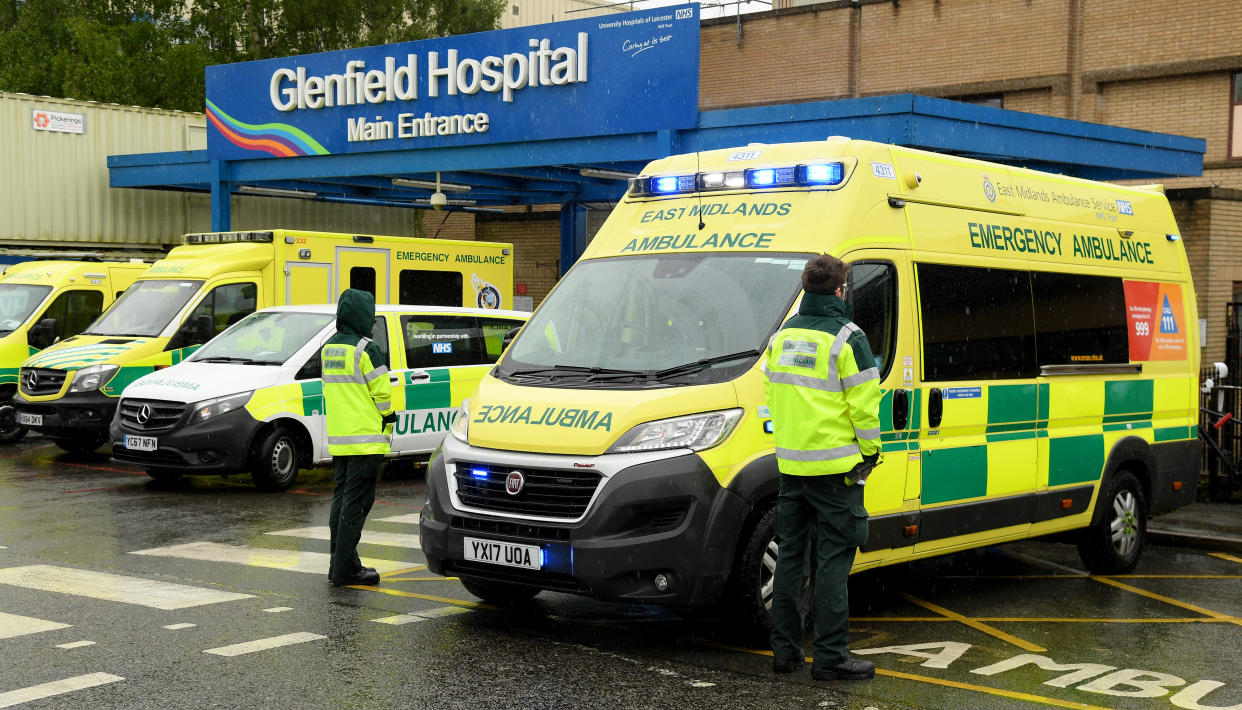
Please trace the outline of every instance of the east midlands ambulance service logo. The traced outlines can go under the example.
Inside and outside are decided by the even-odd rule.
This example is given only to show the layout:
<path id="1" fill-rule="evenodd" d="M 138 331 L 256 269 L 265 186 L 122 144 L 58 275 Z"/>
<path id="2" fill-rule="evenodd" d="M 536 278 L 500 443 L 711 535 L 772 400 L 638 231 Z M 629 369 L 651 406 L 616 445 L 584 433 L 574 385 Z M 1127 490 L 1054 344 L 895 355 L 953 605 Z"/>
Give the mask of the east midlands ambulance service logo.
<path id="1" fill-rule="evenodd" d="M 995 203 L 997 195 L 995 187 L 986 174 L 983 178 L 983 191 L 985 196 L 989 201 Z"/>

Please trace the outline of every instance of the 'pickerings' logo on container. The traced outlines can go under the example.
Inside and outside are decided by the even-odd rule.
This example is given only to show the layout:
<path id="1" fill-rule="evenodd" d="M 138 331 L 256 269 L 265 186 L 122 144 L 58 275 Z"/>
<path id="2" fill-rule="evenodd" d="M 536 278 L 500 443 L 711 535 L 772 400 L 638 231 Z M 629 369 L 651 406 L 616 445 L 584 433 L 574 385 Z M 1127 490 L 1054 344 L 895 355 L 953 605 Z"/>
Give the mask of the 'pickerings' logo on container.
<path id="1" fill-rule="evenodd" d="M 990 202 L 995 202 L 997 195 L 995 187 L 986 174 L 983 178 L 983 190 L 985 195 Z"/>
<path id="2" fill-rule="evenodd" d="M 1132 204 L 1130 201 L 1117 199 L 1116 202 L 1118 208 L 1118 212 L 1123 215 L 1134 215 Z"/>

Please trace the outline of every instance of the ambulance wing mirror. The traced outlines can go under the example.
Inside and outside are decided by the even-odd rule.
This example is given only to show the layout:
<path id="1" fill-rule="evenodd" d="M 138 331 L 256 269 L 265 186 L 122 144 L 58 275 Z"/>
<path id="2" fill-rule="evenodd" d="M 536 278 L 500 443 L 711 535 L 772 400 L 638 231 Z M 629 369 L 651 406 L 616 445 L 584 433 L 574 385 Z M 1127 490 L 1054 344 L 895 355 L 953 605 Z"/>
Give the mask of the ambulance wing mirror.
<path id="1" fill-rule="evenodd" d="M 40 349 L 46 348 L 53 344 L 54 335 L 56 330 L 56 318 L 44 318 L 28 330 L 27 339 L 30 346 Z"/>
<path id="2" fill-rule="evenodd" d="M 909 392 L 904 389 L 896 389 L 893 394 L 892 407 L 892 426 L 893 430 L 898 431 L 906 429 L 909 419 Z"/>

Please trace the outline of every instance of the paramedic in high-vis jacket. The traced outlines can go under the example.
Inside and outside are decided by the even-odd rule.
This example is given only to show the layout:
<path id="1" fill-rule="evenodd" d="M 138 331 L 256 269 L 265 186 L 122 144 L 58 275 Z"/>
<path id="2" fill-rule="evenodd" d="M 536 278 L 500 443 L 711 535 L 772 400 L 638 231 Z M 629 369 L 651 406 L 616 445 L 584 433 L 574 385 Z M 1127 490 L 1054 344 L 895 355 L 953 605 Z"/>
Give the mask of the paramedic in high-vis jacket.
<path id="1" fill-rule="evenodd" d="M 380 576 L 375 569 L 362 566 L 357 549 L 364 523 L 374 502 L 376 482 L 384 457 L 390 451 L 390 434 L 395 417 L 391 407 L 391 390 L 386 363 L 381 351 L 370 338 L 375 320 L 375 298 L 366 291 L 348 289 L 340 295 L 337 308 L 337 332 L 321 349 L 323 392 L 326 414 L 326 436 L 334 466 L 334 490 L 330 516 L 330 536 L 331 556 L 329 580 L 333 586 L 378 584 Z"/>
<path id="2" fill-rule="evenodd" d="M 867 540 L 867 514 L 863 505 L 863 485 L 857 480 L 877 462 L 880 449 L 879 376 L 866 335 L 851 320 L 851 307 L 843 300 L 848 284 L 848 266 L 833 256 L 821 255 L 808 261 L 801 280 L 805 292 L 798 311 L 772 338 L 765 354 L 764 365 L 780 478 L 775 531 L 779 547 L 773 590 L 771 643 L 776 673 L 797 671 L 803 660 L 804 621 L 797 607 L 803 584 L 807 545 L 817 536 L 812 677 L 818 680 L 873 678 L 875 664 L 848 655 L 848 577 L 858 547 Z"/>

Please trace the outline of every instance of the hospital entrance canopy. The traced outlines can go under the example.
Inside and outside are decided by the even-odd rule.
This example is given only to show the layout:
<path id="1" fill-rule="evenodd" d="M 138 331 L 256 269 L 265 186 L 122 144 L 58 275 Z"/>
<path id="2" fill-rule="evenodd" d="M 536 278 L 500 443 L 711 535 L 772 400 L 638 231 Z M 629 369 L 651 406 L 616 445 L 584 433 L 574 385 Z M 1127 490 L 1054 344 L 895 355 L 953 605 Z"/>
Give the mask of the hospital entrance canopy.
<path id="1" fill-rule="evenodd" d="M 583 204 L 616 202 L 646 162 L 672 154 L 764 143 L 823 140 L 833 134 L 903 145 L 1099 180 L 1155 179 L 1202 174 L 1204 140 L 1016 112 L 909 94 L 707 111 L 698 111 L 700 25 L 696 3 L 557 23 L 373 47 L 208 67 L 206 79 L 207 150 L 108 156 L 111 187 L 211 192 L 213 231 L 231 229 L 230 194 L 246 194 L 428 210 L 438 180 L 448 210 L 492 211 L 509 205 L 562 204 L 562 268 L 567 268 L 585 246 Z"/>

